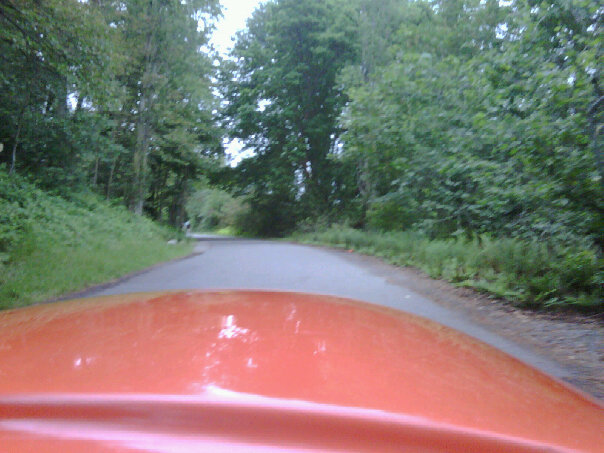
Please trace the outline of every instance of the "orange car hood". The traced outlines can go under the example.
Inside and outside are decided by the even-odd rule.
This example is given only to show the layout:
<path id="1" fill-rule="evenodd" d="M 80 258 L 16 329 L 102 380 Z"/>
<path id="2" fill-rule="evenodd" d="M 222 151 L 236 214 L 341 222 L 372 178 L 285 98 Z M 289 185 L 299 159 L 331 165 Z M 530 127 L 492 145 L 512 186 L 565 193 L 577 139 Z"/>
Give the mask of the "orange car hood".
<path id="1" fill-rule="evenodd" d="M 138 294 L 69 301 L 0 313 L 0 451 L 146 451 L 169 452 L 192 451 L 390 451 L 604 451 L 604 410 L 598 402 L 485 344 L 429 320 L 394 310 L 335 297 L 291 293 L 243 291 Z"/>

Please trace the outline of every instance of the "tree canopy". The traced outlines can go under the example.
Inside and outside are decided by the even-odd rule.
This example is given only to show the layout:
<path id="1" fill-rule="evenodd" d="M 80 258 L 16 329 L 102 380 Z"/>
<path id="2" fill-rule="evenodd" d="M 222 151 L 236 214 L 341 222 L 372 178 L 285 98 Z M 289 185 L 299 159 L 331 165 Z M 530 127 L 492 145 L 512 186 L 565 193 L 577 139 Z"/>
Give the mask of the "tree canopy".
<path id="1" fill-rule="evenodd" d="M 218 102 L 212 92 L 213 58 L 210 51 L 205 51 L 214 19 L 220 14 L 218 0 L 131 0 L 123 1 L 97 0 L 86 2 L 71 0 L 22 1 L 2 0 L 0 4 L 0 46 L 3 63 L 0 69 L 0 141 L 3 145 L 0 162 L 6 162 L 10 170 L 32 175 L 41 186 L 64 194 L 88 188 L 113 199 L 118 197 L 135 212 L 177 225 L 184 219 L 185 198 L 191 181 L 197 178 L 205 164 L 221 151 L 222 134 L 213 117 Z"/>
<path id="2" fill-rule="evenodd" d="M 338 223 L 381 230 L 418 230 L 432 237 L 491 235 L 602 245 L 604 168 L 601 147 L 603 99 L 601 84 L 603 7 L 595 0 L 415 0 L 273 0 L 262 3 L 236 38 L 231 56 L 219 59 L 208 44 L 209 34 L 220 11 L 219 0 L 88 0 L 0 0 L 0 160 L 9 171 L 30 175 L 41 187 L 64 194 L 85 188 L 121 202 L 134 211 L 177 226 L 187 217 L 186 198 L 201 177 L 225 190 L 250 209 L 240 219 L 248 233 L 279 236 L 303 225 Z M 222 166 L 224 138 L 238 139 L 251 155 L 234 168 Z"/>
<path id="3" fill-rule="evenodd" d="M 601 241 L 603 171 L 601 149 L 602 113 L 601 71 L 603 10 L 597 1 L 533 1 L 463 0 L 385 1 L 355 0 L 351 2 L 279 0 L 265 4 L 248 23 L 248 29 L 238 36 L 231 60 L 223 66 L 224 113 L 230 136 L 240 139 L 254 154 L 231 173 L 230 182 L 253 201 L 258 231 L 273 235 L 305 222 L 347 222 L 353 225 L 389 230 L 418 229 L 432 236 L 488 234 L 569 241 Z"/>
<path id="4" fill-rule="evenodd" d="M 335 201 L 336 177 L 329 155 L 336 144 L 337 119 L 346 98 L 337 80 L 340 70 L 353 60 L 355 51 L 353 22 L 336 1 L 311 0 L 302 2 L 294 0 L 284 0 L 265 4 L 258 9 L 248 23 L 248 29 L 239 35 L 230 61 L 225 65 L 223 77 L 226 107 L 224 111 L 232 136 L 239 137 L 255 156 L 244 161 L 238 173 L 240 189 L 250 195 L 253 208 L 259 211 L 257 230 L 274 235 L 294 226 L 297 218 L 305 212 L 315 216 L 333 207 Z"/>

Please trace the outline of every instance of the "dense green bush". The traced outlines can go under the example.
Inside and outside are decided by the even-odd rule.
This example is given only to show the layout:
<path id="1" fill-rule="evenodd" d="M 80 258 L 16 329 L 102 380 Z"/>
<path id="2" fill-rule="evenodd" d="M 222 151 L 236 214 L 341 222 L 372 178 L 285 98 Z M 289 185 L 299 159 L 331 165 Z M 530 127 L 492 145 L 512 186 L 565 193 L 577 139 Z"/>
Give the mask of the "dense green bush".
<path id="1" fill-rule="evenodd" d="M 293 237 L 303 242 L 333 245 L 381 257 L 394 264 L 419 267 L 434 278 L 443 278 L 456 284 L 476 288 L 525 306 L 544 307 L 570 307 L 598 311 L 604 310 L 603 293 L 604 262 L 596 250 L 574 246 L 563 246 L 552 242 L 506 238 L 492 238 L 486 234 L 472 239 L 461 236 L 455 238 L 434 240 L 419 232 L 367 232 L 339 226 L 334 226 L 321 232 L 298 234 Z"/>

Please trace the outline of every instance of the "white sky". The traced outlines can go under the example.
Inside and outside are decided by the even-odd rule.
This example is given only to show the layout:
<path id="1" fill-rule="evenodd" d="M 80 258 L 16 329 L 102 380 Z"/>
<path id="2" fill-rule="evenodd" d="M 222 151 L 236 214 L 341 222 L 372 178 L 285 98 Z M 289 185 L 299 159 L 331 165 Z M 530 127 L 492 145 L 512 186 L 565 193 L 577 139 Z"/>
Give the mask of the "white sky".
<path id="1" fill-rule="evenodd" d="M 218 51 L 222 53 L 226 53 L 232 45 L 231 38 L 234 38 L 236 32 L 245 28 L 245 22 L 251 15 L 254 10 L 264 0 L 220 0 L 223 7 L 223 18 L 217 23 L 217 27 L 212 37 L 212 42 Z"/>
<path id="2" fill-rule="evenodd" d="M 223 17 L 216 25 L 216 29 L 212 36 L 211 41 L 214 46 L 221 54 L 226 55 L 232 46 L 236 32 L 245 28 L 246 24 L 246 20 L 250 17 L 255 8 L 265 0 L 220 0 L 223 7 Z M 242 150 L 243 146 L 239 140 L 235 140 L 225 143 L 226 153 L 231 166 L 236 166 L 242 159 L 251 155 L 251 153 Z"/>

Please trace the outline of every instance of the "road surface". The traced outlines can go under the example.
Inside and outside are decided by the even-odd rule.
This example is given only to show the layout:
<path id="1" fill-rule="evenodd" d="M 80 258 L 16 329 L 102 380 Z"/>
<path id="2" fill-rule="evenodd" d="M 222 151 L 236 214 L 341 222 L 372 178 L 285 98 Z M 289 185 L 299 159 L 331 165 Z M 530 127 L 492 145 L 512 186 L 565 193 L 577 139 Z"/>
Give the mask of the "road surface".
<path id="1" fill-rule="evenodd" d="M 496 347 L 552 375 L 563 379 L 567 377 L 568 370 L 549 359 L 507 339 L 501 337 L 476 324 L 461 312 L 441 305 L 410 290 L 394 274 L 399 271 L 394 268 L 386 271 L 345 252 L 280 242 L 209 237 L 200 237 L 196 250 L 198 254 L 185 259 L 160 266 L 111 286 L 89 291 L 84 295 L 89 296 L 110 295 L 137 292 L 188 289 L 262 289 L 296 291 L 326 294 L 352 298 L 403 310 L 426 317 L 464 332 Z"/>

